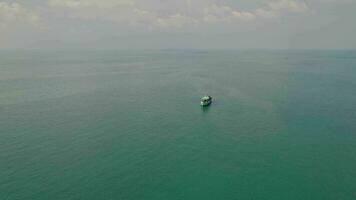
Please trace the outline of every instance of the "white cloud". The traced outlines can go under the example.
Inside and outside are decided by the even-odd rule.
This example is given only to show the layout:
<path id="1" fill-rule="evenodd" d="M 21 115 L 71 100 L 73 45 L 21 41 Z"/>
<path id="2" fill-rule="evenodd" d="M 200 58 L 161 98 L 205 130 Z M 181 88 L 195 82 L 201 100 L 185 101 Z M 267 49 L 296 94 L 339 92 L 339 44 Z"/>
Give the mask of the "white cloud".
<path id="1" fill-rule="evenodd" d="M 132 0 L 50 0 L 48 5 L 55 6 L 70 8 L 74 8 L 72 9 L 79 8 L 77 9 L 86 8 L 91 8 L 89 7 L 96 8 L 100 8 L 104 9 L 109 8 L 109 9 L 114 7 L 121 6 L 132 6 L 136 3 Z"/>
<path id="2" fill-rule="evenodd" d="M 133 25 L 142 25 L 152 27 L 182 27 L 187 25 L 209 23 L 219 23 L 241 21 L 251 21 L 259 19 L 272 18 L 291 13 L 296 13 L 305 12 L 308 8 L 306 3 L 294 0 L 273 0 L 264 7 L 251 10 L 245 10 L 236 8 L 222 3 L 218 4 L 211 0 L 202 0 L 190 1 L 192 0 L 163 2 L 156 0 L 49 0 L 49 6 L 56 9 L 63 9 L 69 11 L 71 17 L 83 19 L 98 19 Z"/>
<path id="3" fill-rule="evenodd" d="M 277 1 L 268 3 L 270 10 L 274 11 L 289 12 L 303 12 L 307 10 L 308 8 L 305 2 L 299 2 L 292 0 L 281 0 Z"/>
<path id="4" fill-rule="evenodd" d="M 21 5 L 17 3 L 14 3 L 0 2 L 0 29 L 4 30 L 6 29 L 10 29 L 16 27 L 20 25 L 38 25 L 39 20 L 39 16 L 36 13 L 25 8 Z"/>
<path id="5" fill-rule="evenodd" d="M 354 1 L 352 0 L 316 0 L 317 2 L 324 3 L 334 3 L 338 4 L 351 3 Z"/>

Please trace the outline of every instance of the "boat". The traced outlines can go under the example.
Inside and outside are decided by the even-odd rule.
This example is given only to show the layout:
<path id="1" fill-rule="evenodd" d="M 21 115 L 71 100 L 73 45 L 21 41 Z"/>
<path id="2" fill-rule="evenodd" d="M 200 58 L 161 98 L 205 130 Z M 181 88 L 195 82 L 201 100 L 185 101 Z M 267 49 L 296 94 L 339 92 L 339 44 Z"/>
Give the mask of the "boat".
<path id="1" fill-rule="evenodd" d="M 203 97 L 202 96 L 201 102 L 201 106 L 209 106 L 212 102 L 212 97 L 207 95 Z"/>

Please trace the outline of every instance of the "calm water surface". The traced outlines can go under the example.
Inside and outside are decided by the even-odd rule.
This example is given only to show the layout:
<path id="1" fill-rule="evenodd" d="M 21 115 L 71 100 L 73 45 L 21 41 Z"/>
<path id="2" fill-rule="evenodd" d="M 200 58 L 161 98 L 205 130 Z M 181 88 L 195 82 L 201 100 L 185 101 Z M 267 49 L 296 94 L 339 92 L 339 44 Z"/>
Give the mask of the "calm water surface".
<path id="1" fill-rule="evenodd" d="M 0 51 L 0 200 L 83 200 L 113 199 L 126 200 L 201 200 L 213 199 L 300 200 L 356 200 L 356 51 L 146 51 L 32 52 Z M 216 99 L 210 108 L 202 109 L 199 105 L 200 97 L 207 93 Z"/>

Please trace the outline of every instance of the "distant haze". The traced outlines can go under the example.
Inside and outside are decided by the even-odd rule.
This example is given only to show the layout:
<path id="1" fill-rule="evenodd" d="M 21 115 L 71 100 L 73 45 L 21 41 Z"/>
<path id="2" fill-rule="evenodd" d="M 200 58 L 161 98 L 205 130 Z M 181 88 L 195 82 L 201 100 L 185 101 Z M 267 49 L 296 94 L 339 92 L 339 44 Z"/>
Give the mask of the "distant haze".
<path id="1" fill-rule="evenodd" d="M 298 49 L 352 49 L 356 48 L 355 34 L 356 30 L 356 0 L 350 0 L 0 0 L 0 49 L 171 49 Z"/>

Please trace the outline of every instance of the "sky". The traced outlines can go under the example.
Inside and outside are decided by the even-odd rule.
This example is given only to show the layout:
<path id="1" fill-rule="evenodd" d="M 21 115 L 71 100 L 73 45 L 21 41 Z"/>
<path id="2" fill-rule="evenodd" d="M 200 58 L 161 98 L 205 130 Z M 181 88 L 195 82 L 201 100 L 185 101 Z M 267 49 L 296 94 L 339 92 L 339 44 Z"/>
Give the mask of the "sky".
<path id="1" fill-rule="evenodd" d="M 356 49 L 356 0 L 0 0 L 0 49 Z"/>

